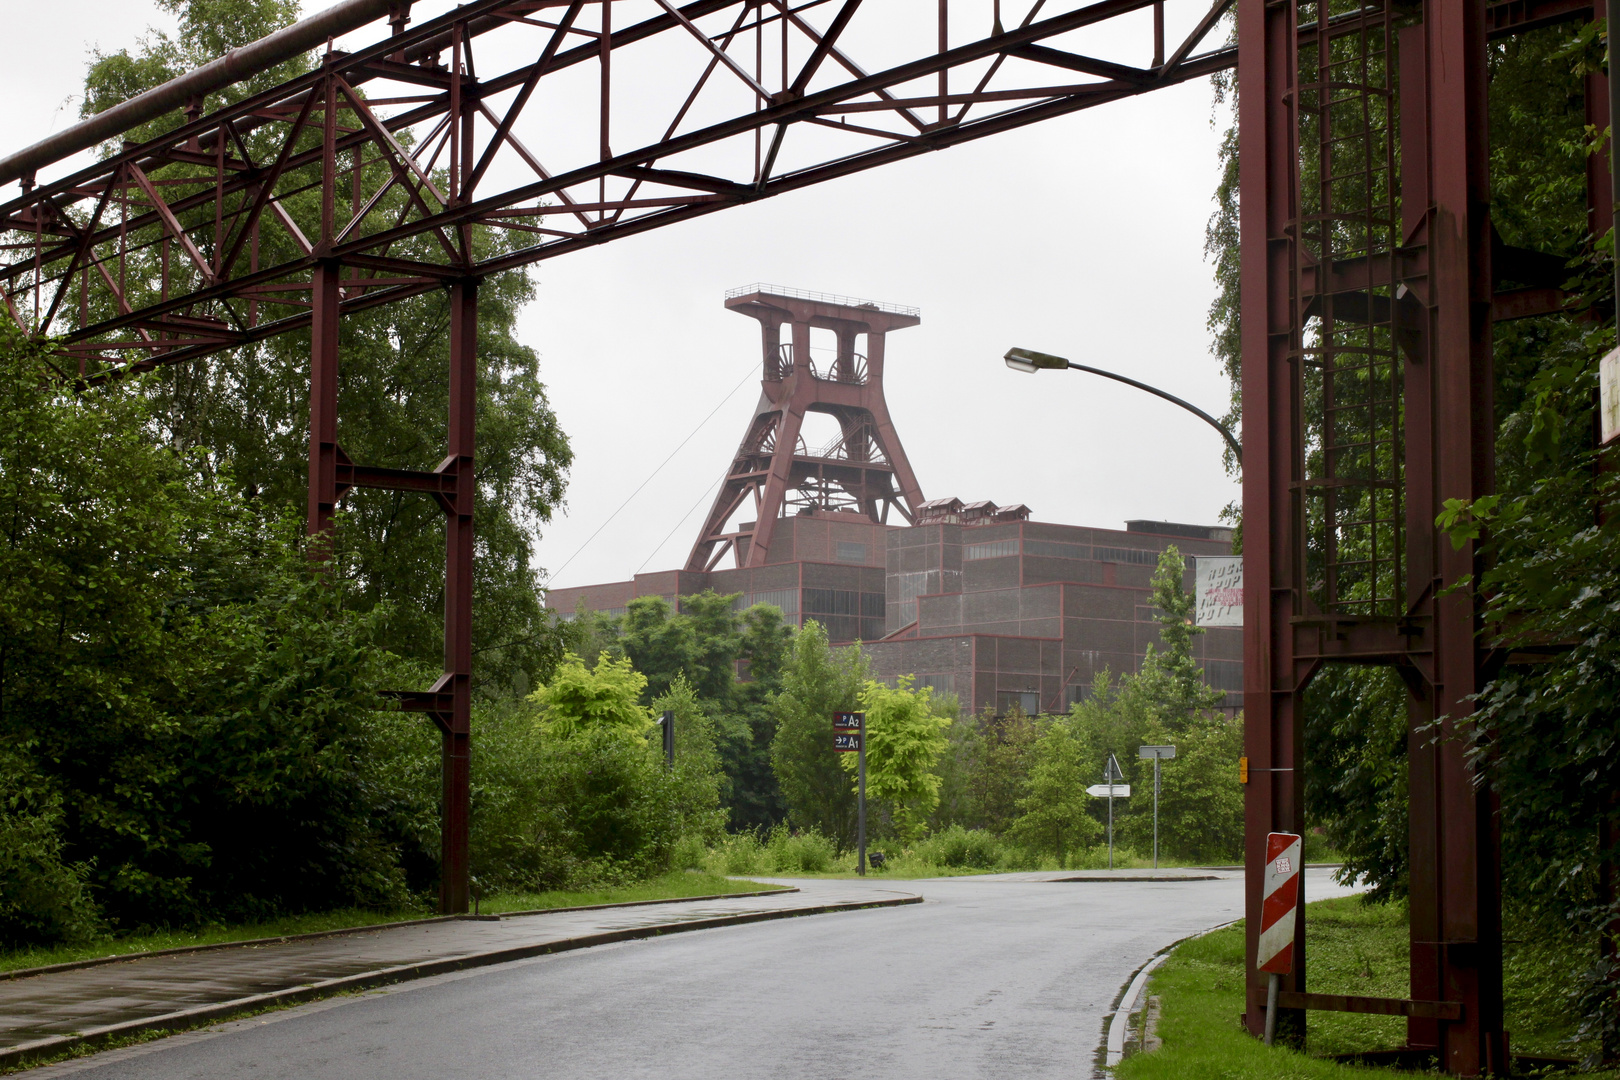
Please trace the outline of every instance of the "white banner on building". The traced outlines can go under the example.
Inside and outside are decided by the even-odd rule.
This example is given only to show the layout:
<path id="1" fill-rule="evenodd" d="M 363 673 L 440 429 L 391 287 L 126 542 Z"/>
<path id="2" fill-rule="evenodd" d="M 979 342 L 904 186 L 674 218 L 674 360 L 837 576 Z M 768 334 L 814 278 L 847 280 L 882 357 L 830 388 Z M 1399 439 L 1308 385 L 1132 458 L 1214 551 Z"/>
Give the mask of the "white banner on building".
<path id="1" fill-rule="evenodd" d="M 1239 627 L 1243 626 L 1243 558 L 1239 556 L 1198 556 L 1195 565 L 1196 624 L 1200 626 Z"/>

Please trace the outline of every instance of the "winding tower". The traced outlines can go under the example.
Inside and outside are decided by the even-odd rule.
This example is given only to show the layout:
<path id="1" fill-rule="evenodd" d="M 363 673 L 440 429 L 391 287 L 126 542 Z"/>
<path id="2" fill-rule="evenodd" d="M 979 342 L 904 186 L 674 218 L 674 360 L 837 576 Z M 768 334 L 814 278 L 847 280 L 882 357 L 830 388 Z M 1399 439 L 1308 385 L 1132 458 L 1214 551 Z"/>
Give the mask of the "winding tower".
<path id="1" fill-rule="evenodd" d="M 765 566 L 777 521 L 790 512 L 833 511 L 854 514 L 872 522 L 887 523 L 892 509 L 911 524 L 924 499 L 887 411 L 883 383 L 886 333 L 920 324 L 920 310 L 757 283 L 728 292 L 725 305 L 760 322 L 763 354 L 762 391 L 756 410 L 686 564 L 687 571 L 712 571 L 729 551 L 738 567 Z M 825 413 L 838 422 L 838 433 L 826 446 L 807 446 L 802 433 L 807 413 Z M 823 358 L 811 355 L 812 331 L 830 331 L 836 344 Z M 730 526 L 751 498 L 754 520 Z"/>

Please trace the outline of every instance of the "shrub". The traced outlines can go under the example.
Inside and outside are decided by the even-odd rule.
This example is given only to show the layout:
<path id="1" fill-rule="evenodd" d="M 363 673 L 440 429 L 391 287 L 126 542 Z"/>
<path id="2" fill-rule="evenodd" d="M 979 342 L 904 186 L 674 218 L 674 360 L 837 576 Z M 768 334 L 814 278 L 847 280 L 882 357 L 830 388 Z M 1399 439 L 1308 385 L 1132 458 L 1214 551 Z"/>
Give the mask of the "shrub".
<path id="1" fill-rule="evenodd" d="M 39 777 L 26 768 L 20 755 L 0 749 L 0 786 L 8 792 L 0 806 L 0 949 L 11 950 L 34 944 L 83 943 L 99 935 L 102 927 L 87 888 L 88 866 L 64 863 L 60 829 L 62 818 L 61 798 L 44 787 Z"/>
<path id="2" fill-rule="evenodd" d="M 778 825 L 770 832 L 765 851 L 771 868 L 776 873 L 824 873 L 831 869 L 836 855 L 834 840 L 814 830 L 792 833 L 784 825 Z"/>
<path id="3" fill-rule="evenodd" d="M 953 825 L 913 846 L 910 853 L 916 859 L 935 866 L 957 869 L 966 868 L 989 870 L 999 867 L 1007 853 L 996 837 L 984 830 L 963 828 L 959 825 Z"/>

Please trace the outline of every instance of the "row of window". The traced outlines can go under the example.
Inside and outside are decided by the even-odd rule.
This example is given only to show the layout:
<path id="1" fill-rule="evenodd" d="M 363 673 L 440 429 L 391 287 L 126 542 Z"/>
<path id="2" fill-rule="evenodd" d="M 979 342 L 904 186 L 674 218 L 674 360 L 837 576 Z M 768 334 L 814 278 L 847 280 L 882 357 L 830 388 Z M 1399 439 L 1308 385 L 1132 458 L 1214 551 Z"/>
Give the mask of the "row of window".
<path id="1" fill-rule="evenodd" d="M 885 611 L 885 598 L 883 593 L 868 593 L 849 590 L 803 589 L 803 611 L 808 614 L 846 615 L 882 618 Z"/>
<path id="2" fill-rule="evenodd" d="M 972 561 L 1025 554 L 1029 556 L 1080 559 L 1089 558 L 1096 561 L 1148 565 L 1157 565 L 1160 552 L 1152 549 L 1093 547 L 1079 544 L 1030 539 L 1021 541 L 1014 539 L 964 545 L 963 561 Z"/>

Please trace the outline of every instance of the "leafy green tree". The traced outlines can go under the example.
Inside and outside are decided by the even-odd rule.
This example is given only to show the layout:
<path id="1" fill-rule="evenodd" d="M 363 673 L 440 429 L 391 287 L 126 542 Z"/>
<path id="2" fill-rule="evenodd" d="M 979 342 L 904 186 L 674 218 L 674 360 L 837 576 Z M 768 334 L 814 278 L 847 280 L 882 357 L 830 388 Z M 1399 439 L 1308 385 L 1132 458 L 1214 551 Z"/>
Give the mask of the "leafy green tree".
<path id="1" fill-rule="evenodd" d="M 982 828 L 998 835 L 1006 831 L 1018 815 L 1018 803 L 1024 792 L 1032 748 L 1038 734 L 1035 721 L 1015 706 L 1007 715 L 997 718 L 988 711 L 977 719 L 979 754 L 969 765 L 966 787 L 966 802 L 974 816 L 972 827 Z"/>
<path id="2" fill-rule="evenodd" d="M 1191 653 L 1194 637 L 1205 631 L 1194 623 L 1196 598 L 1183 587 L 1185 560 L 1174 545 L 1169 545 L 1160 555 L 1151 583 L 1161 648 L 1155 650 L 1150 644 L 1137 679 L 1139 691 L 1152 703 L 1167 728 L 1174 731 L 1218 707 L 1224 699 L 1224 693 L 1205 685 L 1202 671 Z"/>
<path id="3" fill-rule="evenodd" d="M 868 797 L 888 804 L 897 835 L 905 842 L 920 839 L 937 804 L 940 780 L 935 768 L 948 743 L 944 731 L 951 721 L 933 713 L 931 688 L 913 690 L 910 676 L 902 676 L 895 688 L 868 679 L 861 693 L 861 705 L 866 715 L 864 731 Z M 841 754 L 846 775 L 855 773 L 858 765 L 854 755 Z"/>
<path id="4" fill-rule="evenodd" d="M 683 675 L 714 719 L 729 786 L 728 807 L 733 827 L 748 828 L 770 825 L 782 816 L 781 796 L 769 766 L 769 751 L 776 721 L 768 700 L 779 686 L 783 659 L 791 634 L 778 608 L 758 604 L 738 614 L 734 608 L 740 594 L 723 595 L 709 591 L 680 598 L 680 611 L 673 611 L 662 597 L 643 597 L 630 601 L 615 643 L 648 678 L 645 701 L 666 692 Z M 739 678 L 739 669 L 747 672 L 747 680 Z"/>
<path id="5" fill-rule="evenodd" d="M 1090 731 L 1067 716 L 1041 720 L 1028 754 L 1029 765 L 1024 795 L 1018 800 L 1019 814 L 1007 832 L 1007 838 L 1025 849 L 1056 858 L 1060 863 L 1077 849 L 1090 847 L 1101 834 L 1101 828 L 1091 815 L 1092 798 L 1085 792 L 1094 775 L 1095 750 Z"/>
<path id="6" fill-rule="evenodd" d="M 1150 728 L 1145 737 L 1152 743 L 1174 743 L 1178 756 L 1161 763 L 1161 789 L 1158 801 L 1158 833 L 1161 856 L 1186 861 L 1229 863 L 1241 859 L 1244 834 L 1243 789 L 1239 779 L 1238 761 L 1243 749 L 1242 722 L 1219 720 L 1187 726 L 1173 733 L 1165 727 Z M 1152 852 L 1154 825 L 1153 762 L 1141 759 L 1136 783 L 1132 790 L 1131 809 L 1122 822 L 1122 838 L 1141 854 Z"/>
<path id="7" fill-rule="evenodd" d="M 478 349 L 478 546 L 475 569 L 474 679 L 480 695 L 522 694 L 545 677 L 564 649 L 563 631 L 540 605 L 532 541 L 561 500 L 571 453 L 539 380 L 537 355 L 514 337 L 517 313 L 534 295 L 532 279 L 516 271 L 487 280 L 480 289 Z M 144 384 L 154 401 L 153 424 L 172 446 L 199 451 L 187 461 L 203 476 L 226 475 L 271 515 L 302 512 L 305 501 L 309 338 L 302 332 L 229 351 L 195 363 L 160 369 Z M 448 298 L 436 293 L 345 318 L 340 342 L 339 439 L 354 460 L 377 466 L 430 470 L 442 456 L 447 412 Z M 378 611 L 384 639 L 400 654 L 436 665 L 442 645 L 443 514 L 432 500 L 408 493 L 357 491 L 348 496 L 347 569 L 357 587 L 347 602 Z M 180 19 L 175 37 L 152 31 L 135 49 L 97 55 L 87 74 L 83 110 L 94 113 L 288 24 L 299 15 L 293 0 L 162 0 Z M 309 57 L 299 57 L 209 97 L 209 108 L 267 88 L 310 69 Z M 295 256 L 290 237 L 271 227 L 261 235 L 261 260 L 274 263 Z M 196 166 L 171 162 L 152 174 L 170 193 L 185 194 L 184 178 L 202 175 Z M 279 200 L 297 221 L 318 221 L 318 193 L 314 189 Z M 138 254 L 127 284 L 137 303 L 157 286 L 155 252 L 142 274 Z M 496 230 L 478 229 L 472 240 L 481 257 L 512 243 Z M 249 132 L 244 145 L 260 161 L 275 156 L 269 133 Z M 177 112 L 132 135 L 147 138 L 179 122 Z M 367 183 L 382 186 L 388 166 L 380 161 L 366 165 Z M 294 311 L 265 301 L 261 313 L 273 318 Z M 404 192 L 392 191 L 379 207 L 400 208 Z M 416 254 L 411 240 L 397 250 L 402 257 Z"/>
<path id="8" fill-rule="evenodd" d="M 601 657 L 593 670 L 572 654 L 566 654 L 549 681 L 530 695 L 548 736 L 565 739 L 586 731 L 603 731 L 628 740 L 644 739 L 655 722 L 648 708 L 639 703 L 648 680 L 628 661 Z"/>
<path id="9" fill-rule="evenodd" d="M 29 749 L 33 816 L 58 828 L 63 866 L 88 866 L 92 894 L 115 927 L 235 918 L 349 903 L 395 903 L 432 881 L 432 859 L 419 857 L 420 819 L 436 814 L 413 769 L 378 752 L 379 732 L 392 726 L 376 691 L 404 674 L 373 644 L 377 618 L 343 611 L 346 575 L 315 573 L 298 548 L 296 527 L 262 520 L 225 482 L 200 478 L 188 457 L 151 441 L 151 402 L 137 382 L 78 394 L 48 376 L 39 348 L 0 328 L 0 600 L 0 742 Z"/>
<path id="10" fill-rule="evenodd" d="M 810 620 L 797 635 L 782 673 L 781 689 L 772 702 L 776 720 L 770 763 L 786 803 L 788 819 L 795 828 L 813 830 L 836 840 L 841 851 L 854 841 L 856 800 L 839 760 L 843 756 L 832 749 L 832 713 L 858 709 L 868 670 L 865 658 L 859 649 L 830 649 L 825 630 L 820 624 Z"/>
<path id="11" fill-rule="evenodd" d="M 672 780 L 675 791 L 681 835 L 712 844 L 721 838 L 727 816 L 722 807 L 728 784 L 717 746 L 716 729 L 696 693 L 683 677 L 678 677 L 667 693 L 654 701 L 653 710 L 659 713 L 670 712 L 674 726 L 675 749 Z"/>

